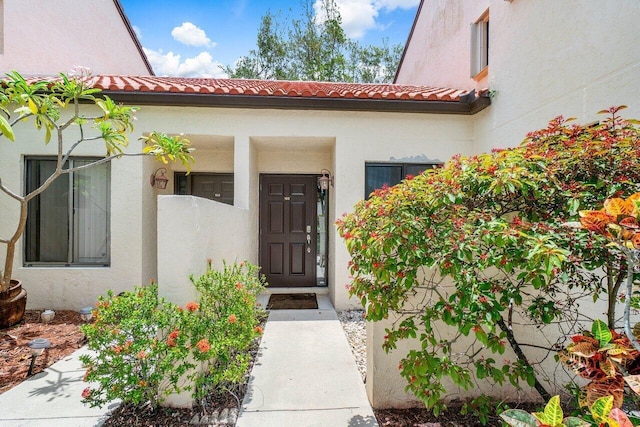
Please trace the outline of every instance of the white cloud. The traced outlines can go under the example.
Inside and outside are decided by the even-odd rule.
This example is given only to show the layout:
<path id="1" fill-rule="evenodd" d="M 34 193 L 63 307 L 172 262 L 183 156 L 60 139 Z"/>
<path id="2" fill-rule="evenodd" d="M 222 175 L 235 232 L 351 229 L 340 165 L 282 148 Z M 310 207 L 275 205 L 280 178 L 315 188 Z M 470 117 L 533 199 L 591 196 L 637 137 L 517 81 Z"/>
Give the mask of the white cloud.
<path id="1" fill-rule="evenodd" d="M 186 58 L 183 62 L 181 55 L 170 52 L 164 54 L 162 50 L 155 51 L 147 48 L 143 48 L 146 55 L 156 74 L 162 76 L 187 77 L 205 77 L 222 78 L 227 77 L 223 70 L 220 68 L 222 64 L 214 60 L 209 52 L 200 52 L 196 57 Z"/>
<path id="2" fill-rule="evenodd" d="M 418 0 L 378 0 L 374 2 L 389 10 L 393 10 L 397 8 L 408 9 L 414 7 L 418 5 L 420 1 Z"/>
<path id="3" fill-rule="evenodd" d="M 141 40 L 142 38 L 142 31 L 138 26 L 134 25 L 133 24 L 132 28 L 138 39 Z"/>
<path id="4" fill-rule="evenodd" d="M 204 30 L 189 22 L 184 22 L 179 27 L 175 27 L 172 31 L 171 34 L 174 39 L 188 46 L 197 46 L 214 47 L 215 43 L 210 40 L 207 36 Z"/>
<path id="5" fill-rule="evenodd" d="M 382 28 L 377 19 L 381 11 L 392 11 L 399 8 L 406 9 L 416 6 L 420 0 L 335 0 L 342 19 L 342 27 L 349 38 L 361 38 L 369 30 L 378 28 Z M 323 0 L 316 0 L 314 3 L 314 9 L 317 15 L 321 13 Z"/>

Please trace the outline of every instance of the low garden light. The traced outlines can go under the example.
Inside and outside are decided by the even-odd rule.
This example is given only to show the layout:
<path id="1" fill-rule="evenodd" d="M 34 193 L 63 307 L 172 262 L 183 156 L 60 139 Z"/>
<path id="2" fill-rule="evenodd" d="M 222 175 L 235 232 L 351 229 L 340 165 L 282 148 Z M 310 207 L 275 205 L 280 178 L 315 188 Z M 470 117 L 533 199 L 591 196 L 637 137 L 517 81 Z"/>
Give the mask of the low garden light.
<path id="1" fill-rule="evenodd" d="M 40 317 L 43 323 L 48 323 L 54 319 L 55 315 L 55 311 L 51 310 L 45 310 L 41 313 Z"/>
<path id="2" fill-rule="evenodd" d="M 167 172 L 166 168 L 158 168 L 150 177 L 150 183 L 152 187 L 154 186 L 159 189 L 166 189 L 169 180 L 165 173 Z M 160 173 L 160 175 L 157 174 Z"/>
<path id="3" fill-rule="evenodd" d="M 81 318 L 84 322 L 88 322 L 92 319 L 93 315 L 93 308 L 91 307 L 85 307 L 79 310 L 79 311 Z"/>
<path id="4" fill-rule="evenodd" d="M 45 349 L 50 348 L 51 344 L 49 340 L 45 338 L 37 338 L 27 343 L 27 345 L 31 351 L 32 356 L 30 365 L 29 369 L 27 373 L 27 377 L 31 376 L 35 362 L 36 358 L 43 353 Z"/>

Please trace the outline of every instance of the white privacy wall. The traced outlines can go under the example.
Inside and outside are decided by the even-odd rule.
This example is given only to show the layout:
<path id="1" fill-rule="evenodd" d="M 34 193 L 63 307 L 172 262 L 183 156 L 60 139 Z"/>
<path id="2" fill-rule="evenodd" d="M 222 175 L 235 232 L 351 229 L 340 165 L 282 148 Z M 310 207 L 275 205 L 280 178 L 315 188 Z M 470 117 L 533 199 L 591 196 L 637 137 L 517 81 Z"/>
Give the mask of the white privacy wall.
<path id="1" fill-rule="evenodd" d="M 189 196 L 158 196 L 158 279 L 159 293 L 170 301 L 183 306 L 190 301 L 197 301 L 199 298 L 195 289 L 189 278 L 192 274 L 196 278 L 205 272 L 208 260 L 212 260 L 212 266 L 217 269 L 222 269 L 224 259 L 229 263 L 245 261 L 256 262 L 252 259 L 247 259 L 247 248 L 251 247 L 247 231 L 250 227 L 248 210 L 205 199 Z"/>

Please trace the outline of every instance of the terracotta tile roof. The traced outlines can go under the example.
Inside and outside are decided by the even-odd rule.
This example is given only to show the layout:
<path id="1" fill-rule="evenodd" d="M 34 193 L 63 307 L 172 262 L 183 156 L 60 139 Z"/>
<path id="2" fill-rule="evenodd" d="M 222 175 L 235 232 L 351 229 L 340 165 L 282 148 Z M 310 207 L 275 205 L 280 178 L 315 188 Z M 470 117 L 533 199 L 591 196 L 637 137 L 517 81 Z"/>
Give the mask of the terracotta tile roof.
<path id="1" fill-rule="evenodd" d="M 456 102 L 469 92 L 463 90 L 425 86 L 402 85 L 392 84 L 372 84 L 290 81 L 234 79 L 193 78 L 143 76 L 102 75 L 94 77 L 94 87 L 107 91 L 139 93 L 143 92 L 156 93 L 236 95 L 263 97 L 296 98 L 328 98 L 373 100 L 377 99 L 394 100 Z"/>

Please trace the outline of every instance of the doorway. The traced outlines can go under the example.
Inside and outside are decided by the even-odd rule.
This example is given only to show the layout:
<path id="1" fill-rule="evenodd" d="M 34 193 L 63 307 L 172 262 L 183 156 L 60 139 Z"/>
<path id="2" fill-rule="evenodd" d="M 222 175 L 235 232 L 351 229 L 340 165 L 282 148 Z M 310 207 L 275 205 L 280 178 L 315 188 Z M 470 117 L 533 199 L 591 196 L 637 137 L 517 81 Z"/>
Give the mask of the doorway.
<path id="1" fill-rule="evenodd" d="M 327 262 L 327 192 L 319 189 L 317 175 L 289 175 L 261 174 L 260 179 L 260 211 L 259 228 L 260 232 L 259 253 L 260 265 L 270 287 L 303 287 L 326 286 Z"/>

